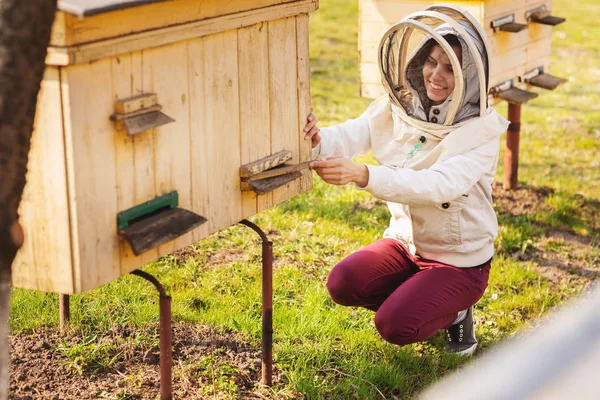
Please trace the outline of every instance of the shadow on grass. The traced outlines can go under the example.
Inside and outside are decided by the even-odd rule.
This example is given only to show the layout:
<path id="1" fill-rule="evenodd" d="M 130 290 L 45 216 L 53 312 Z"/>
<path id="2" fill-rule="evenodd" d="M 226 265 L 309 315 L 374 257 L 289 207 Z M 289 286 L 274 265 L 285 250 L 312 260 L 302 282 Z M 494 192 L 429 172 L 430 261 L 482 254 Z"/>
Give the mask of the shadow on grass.
<path id="1" fill-rule="evenodd" d="M 284 203 L 279 206 L 285 212 L 293 212 L 310 214 L 312 219 L 325 219 L 352 227 L 361 226 L 370 229 L 381 229 L 381 232 L 387 228 L 390 216 L 386 203 L 373 197 L 368 197 L 364 199 L 351 200 L 324 199 L 317 201 L 319 197 L 309 198 L 301 196 Z"/>

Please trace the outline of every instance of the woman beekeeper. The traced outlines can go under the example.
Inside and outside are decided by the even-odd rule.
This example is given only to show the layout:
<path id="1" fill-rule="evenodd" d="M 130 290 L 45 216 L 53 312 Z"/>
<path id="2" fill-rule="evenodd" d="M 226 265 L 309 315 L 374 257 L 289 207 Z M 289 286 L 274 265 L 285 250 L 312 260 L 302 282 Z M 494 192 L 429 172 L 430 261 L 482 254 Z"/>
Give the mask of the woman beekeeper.
<path id="1" fill-rule="evenodd" d="M 375 324 L 383 339 L 400 346 L 424 340 L 442 329 L 447 329 L 447 348 L 459 354 L 471 355 L 477 346 L 473 323 L 472 307 L 481 297 L 487 285 L 498 227 L 491 194 L 498 156 L 500 135 L 508 127 L 508 121 L 497 114 L 487 103 L 489 56 L 484 31 L 469 13 L 455 6 L 437 5 L 404 18 L 384 35 L 379 47 L 379 60 L 383 83 L 389 94 L 374 101 L 359 118 L 319 130 L 315 115 L 310 113 L 303 135 L 312 140 L 313 152 L 321 158 L 310 165 L 325 182 L 337 185 L 352 183 L 387 202 L 391 215 L 390 225 L 383 238 L 345 258 L 332 269 L 328 277 L 327 286 L 332 299 L 340 305 L 365 307 L 375 311 Z M 371 151 L 380 166 L 357 164 L 350 158 Z M 408 56 L 408 49 L 418 31 L 424 38 Z"/>

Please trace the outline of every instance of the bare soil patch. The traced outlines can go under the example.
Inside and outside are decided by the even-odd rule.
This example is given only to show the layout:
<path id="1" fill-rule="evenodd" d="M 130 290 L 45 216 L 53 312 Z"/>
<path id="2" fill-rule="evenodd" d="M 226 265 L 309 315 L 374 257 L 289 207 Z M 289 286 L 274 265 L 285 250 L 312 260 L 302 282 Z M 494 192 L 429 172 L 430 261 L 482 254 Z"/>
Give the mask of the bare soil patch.
<path id="1" fill-rule="evenodd" d="M 44 330 L 16 335 L 10 338 L 11 353 L 10 398 L 16 400 L 51 399 L 158 399 L 160 378 L 157 327 L 139 330 L 126 326 L 118 326 L 108 332 L 98 335 L 94 342 L 99 349 L 101 344 L 114 344 L 106 358 L 116 358 L 115 362 L 110 366 L 87 363 L 64 354 L 64 349 L 80 345 L 86 339 L 75 332 L 62 335 L 55 329 Z M 267 390 L 259 384 L 261 371 L 261 357 L 260 348 L 244 340 L 236 332 L 223 332 L 207 326 L 196 326 L 186 323 L 173 324 L 173 394 L 175 399 L 259 399 L 272 398 Z M 275 368 L 273 378 L 275 386 L 281 379 L 280 371 Z M 78 363 L 85 364 L 80 374 L 72 367 Z M 301 396 L 288 392 L 283 398 L 301 398 Z M 141 345 L 139 338 L 154 338 Z"/>
<path id="2" fill-rule="evenodd" d="M 555 192 L 550 188 L 538 188 L 521 185 L 517 189 L 509 190 L 504 190 L 501 183 L 495 182 L 493 186 L 493 196 L 495 209 L 499 212 L 516 216 L 533 213 L 537 211 L 546 198 Z"/>
<path id="3" fill-rule="evenodd" d="M 590 237 L 579 235 L 573 232 L 555 229 L 547 229 L 545 237 L 537 238 L 531 247 L 524 252 L 514 252 L 511 257 L 524 261 L 531 261 L 533 265 L 548 281 L 550 285 L 561 286 L 569 284 L 587 287 L 592 282 L 600 277 L 600 261 L 596 255 L 598 250 L 592 247 L 597 245 Z M 544 187 L 540 188 L 522 185 L 513 190 L 503 190 L 501 183 L 495 183 L 493 187 L 494 204 L 497 212 L 517 216 L 535 213 L 543 208 L 545 199 L 555 193 L 553 189 Z M 594 222 L 600 214 L 600 203 L 594 200 L 581 199 L 581 203 L 585 205 L 581 212 L 592 224 L 592 229 L 599 229 Z"/>

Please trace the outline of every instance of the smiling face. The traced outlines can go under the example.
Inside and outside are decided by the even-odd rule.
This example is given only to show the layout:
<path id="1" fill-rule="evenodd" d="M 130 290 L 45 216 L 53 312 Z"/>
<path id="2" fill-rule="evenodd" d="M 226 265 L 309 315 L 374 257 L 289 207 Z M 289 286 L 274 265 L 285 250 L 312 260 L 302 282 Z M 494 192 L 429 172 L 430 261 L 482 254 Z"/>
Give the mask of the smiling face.
<path id="1" fill-rule="evenodd" d="M 439 105 L 443 103 L 453 91 L 455 86 L 455 79 L 453 69 L 449 58 L 445 51 L 438 45 L 434 45 L 426 59 L 423 66 L 423 71 L 424 83 L 427 91 L 427 95 L 433 105 Z M 462 60 L 462 51 L 460 46 L 451 46 L 459 60 Z"/>

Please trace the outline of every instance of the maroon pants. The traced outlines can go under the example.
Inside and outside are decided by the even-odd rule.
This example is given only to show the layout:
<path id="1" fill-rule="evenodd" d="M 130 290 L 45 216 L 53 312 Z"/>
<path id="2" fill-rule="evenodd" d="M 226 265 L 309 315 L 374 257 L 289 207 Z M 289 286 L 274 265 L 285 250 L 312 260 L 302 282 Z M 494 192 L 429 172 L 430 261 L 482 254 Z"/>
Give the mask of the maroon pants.
<path id="1" fill-rule="evenodd" d="M 347 306 L 361 306 L 375 311 L 375 325 L 381 336 L 388 342 L 399 345 L 404 345 L 421 341 L 432 336 L 438 331 L 452 325 L 459 311 L 464 310 L 473 305 L 480 299 L 486 289 L 489 276 L 490 263 L 470 268 L 460 268 L 434 261 L 417 258 L 410 254 L 403 244 L 393 239 L 382 239 L 344 258 L 332 269 L 328 277 L 327 286 L 331 297 L 336 303 Z"/>

